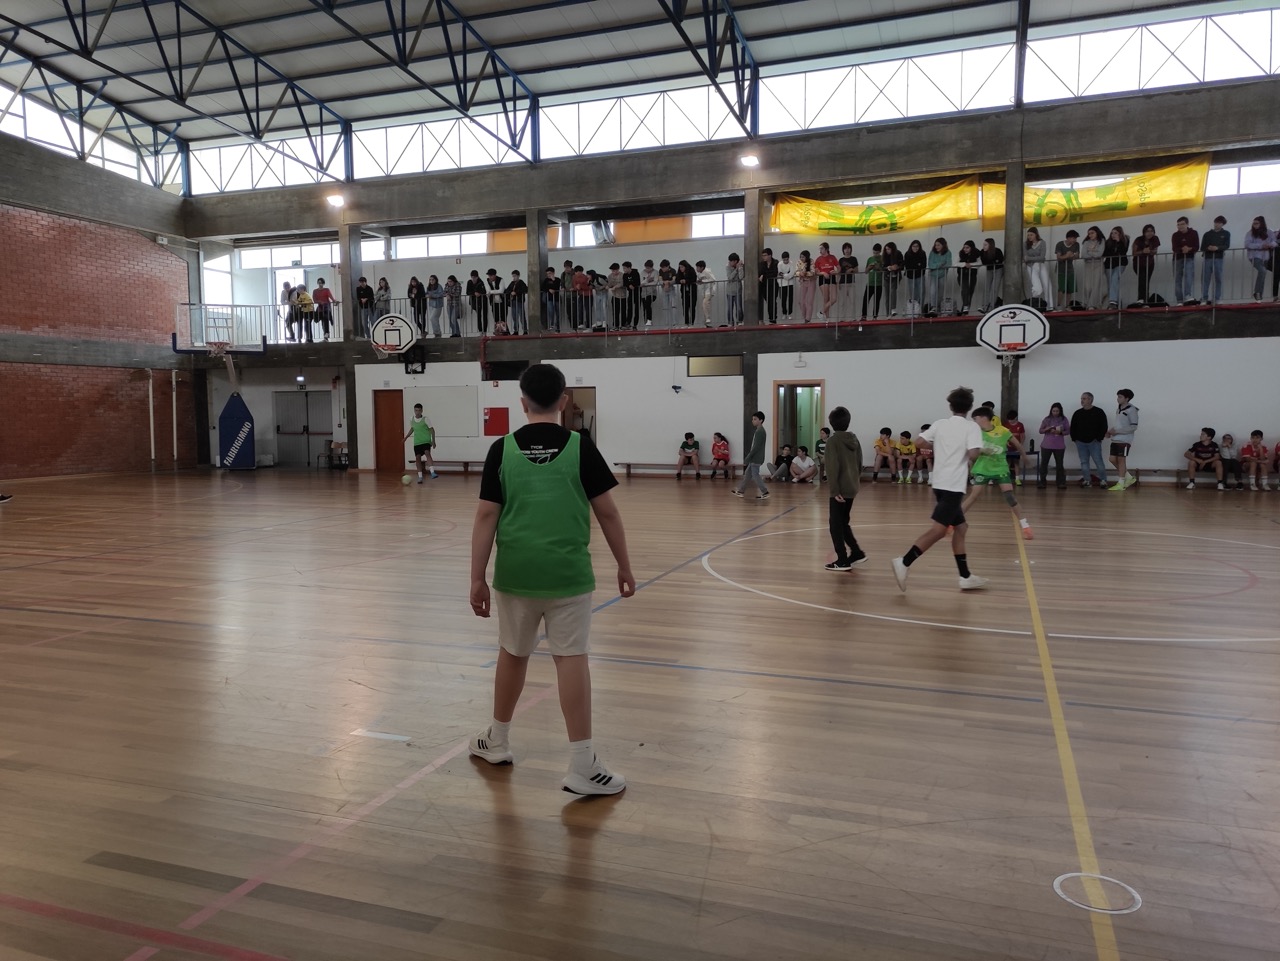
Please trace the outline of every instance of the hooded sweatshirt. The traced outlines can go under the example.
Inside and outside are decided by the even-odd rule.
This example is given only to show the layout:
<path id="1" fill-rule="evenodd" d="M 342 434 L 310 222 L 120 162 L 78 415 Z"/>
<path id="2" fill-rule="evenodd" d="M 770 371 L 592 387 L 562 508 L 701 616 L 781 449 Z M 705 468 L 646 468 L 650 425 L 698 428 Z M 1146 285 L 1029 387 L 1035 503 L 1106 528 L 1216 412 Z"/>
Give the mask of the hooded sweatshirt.
<path id="1" fill-rule="evenodd" d="M 858 494 L 860 482 L 860 475 L 863 463 L 861 445 L 856 435 L 848 431 L 834 431 L 828 440 L 825 456 L 825 466 L 831 497 L 838 495 L 851 499 Z"/>

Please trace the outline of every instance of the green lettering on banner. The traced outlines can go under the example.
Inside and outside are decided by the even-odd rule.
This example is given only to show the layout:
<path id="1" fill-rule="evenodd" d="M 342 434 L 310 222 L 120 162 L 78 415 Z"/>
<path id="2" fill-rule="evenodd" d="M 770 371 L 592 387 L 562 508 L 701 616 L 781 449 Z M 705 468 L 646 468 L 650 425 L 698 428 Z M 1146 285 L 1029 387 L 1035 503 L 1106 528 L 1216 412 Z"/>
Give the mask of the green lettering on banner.
<path id="1" fill-rule="evenodd" d="M 889 208 L 877 205 L 859 207 L 856 217 L 852 220 L 840 220 L 820 224 L 819 229 L 829 231 L 837 231 L 858 236 L 868 236 L 899 231 L 903 229 L 896 214 Z"/>

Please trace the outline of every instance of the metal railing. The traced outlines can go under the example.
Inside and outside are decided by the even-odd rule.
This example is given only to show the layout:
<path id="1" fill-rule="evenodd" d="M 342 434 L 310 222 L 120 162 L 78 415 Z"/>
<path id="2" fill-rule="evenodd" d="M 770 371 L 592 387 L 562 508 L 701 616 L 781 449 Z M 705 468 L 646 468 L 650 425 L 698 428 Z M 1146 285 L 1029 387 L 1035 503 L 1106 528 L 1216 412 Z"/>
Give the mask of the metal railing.
<path id="1" fill-rule="evenodd" d="M 757 285 L 757 312 L 752 318 L 745 315 L 745 286 L 720 280 L 704 284 L 643 286 L 618 297 L 605 288 L 512 297 L 501 291 L 457 298 L 416 300 L 396 296 L 348 313 L 344 303 L 329 304 L 328 340 L 365 339 L 377 317 L 394 312 L 415 322 L 422 338 L 501 336 L 581 336 L 620 333 L 659 333 L 769 325 L 837 324 L 873 320 L 913 321 L 935 317 L 979 316 L 1003 297 L 1003 269 L 967 269 L 953 265 L 944 271 L 905 276 L 857 274 L 850 283 L 821 284 L 795 280 L 790 286 Z M 1040 295 L 1052 312 L 1078 309 L 1118 312 L 1199 302 L 1201 306 L 1243 304 L 1276 299 L 1280 281 L 1267 260 L 1259 271 L 1244 249 L 1236 247 L 1215 262 L 1200 255 L 1185 260 L 1164 252 L 1143 263 L 1126 254 L 1128 264 L 1113 266 L 1076 260 L 1069 272 L 1051 260 L 1037 277 L 1025 266 L 1023 270 L 1023 301 Z M 203 346 L 213 340 L 239 345 L 290 343 L 292 339 L 325 340 L 324 314 L 320 310 L 299 316 L 296 310 L 279 305 L 181 304 L 176 324 L 181 346 Z M 529 317 L 534 302 L 540 306 L 541 319 Z"/>

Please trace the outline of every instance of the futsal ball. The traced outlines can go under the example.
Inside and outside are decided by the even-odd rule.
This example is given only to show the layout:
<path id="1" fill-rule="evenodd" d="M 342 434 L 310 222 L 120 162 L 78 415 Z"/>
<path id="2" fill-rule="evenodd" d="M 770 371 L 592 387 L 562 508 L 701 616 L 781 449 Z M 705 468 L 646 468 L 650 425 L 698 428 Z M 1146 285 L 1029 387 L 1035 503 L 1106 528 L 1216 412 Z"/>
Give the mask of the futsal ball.
<path id="1" fill-rule="evenodd" d="M 412 478 L 409 474 L 402 475 L 402 484 L 406 486 L 410 485 L 412 482 Z"/>

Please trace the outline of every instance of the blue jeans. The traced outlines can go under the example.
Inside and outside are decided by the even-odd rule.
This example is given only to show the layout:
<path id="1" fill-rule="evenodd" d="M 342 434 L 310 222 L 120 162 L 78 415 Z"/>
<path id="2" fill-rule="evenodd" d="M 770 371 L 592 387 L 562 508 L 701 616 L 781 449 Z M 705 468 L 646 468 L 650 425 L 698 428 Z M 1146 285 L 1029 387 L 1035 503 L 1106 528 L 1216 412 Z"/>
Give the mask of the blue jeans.
<path id="1" fill-rule="evenodd" d="M 1221 300 L 1223 281 L 1223 259 L 1219 257 L 1210 258 L 1206 256 L 1202 273 L 1202 300 L 1217 302 Z M 1212 276 L 1214 284 L 1214 293 L 1210 298 L 1210 282 Z"/>
<path id="2" fill-rule="evenodd" d="M 544 296 L 542 302 L 544 315 L 543 320 L 544 329 L 559 332 L 559 301 L 557 297 Z"/>
<path id="3" fill-rule="evenodd" d="M 1174 260 L 1174 280 L 1175 302 L 1180 304 L 1194 297 L 1194 278 L 1195 270 L 1193 257 L 1188 256 L 1180 260 Z"/>
<path id="4" fill-rule="evenodd" d="M 1112 266 L 1107 269 L 1108 280 L 1109 300 L 1110 304 L 1119 306 L 1120 302 L 1120 289 L 1121 279 L 1124 270 L 1123 266 Z"/>
<path id="5" fill-rule="evenodd" d="M 727 321 L 730 327 L 735 326 L 741 323 L 743 317 L 741 303 L 741 296 L 736 294 L 728 294 L 726 298 L 727 304 Z"/>
<path id="6" fill-rule="evenodd" d="M 1081 470 L 1084 481 L 1089 482 L 1091 474 L 1089 465 L 1091 460 L 1096 466 L 1098 475 L 1101 479 L 1102 486 L 1108 486 L 1107 464 L 1103 458 L 1101 441 L 1085 442 L 1076 441 L 1076 446 L 1080 462 Z"/>
<path id="7" fill-rule="evenodd" d="M 760 475 L 761 468 L 761 464 L 746 464 L 744 468 L 744 472 L 742 480 L 736 489 L 740 492 L 746 489 L 748 483 L 754 483 L 762 494 L 768 493 L 767 489 Z"/>
<path id="8" fill-rule="evenodd" d="M 526 317 L 524 300 L 519 297 L 511 298 L 510 305 L 509 314 L 511 333 L 515 334 L 519 333 L 528 334 L 528 326 Z"/>
<path id="9" fill-rule="evenodd" d="M 1261 299 L 1264 291 L 1267 269 L 1267 259 L 1251 259 L 1251 266 L 1255 271 L 1255 276 L 1252 293 L 1255 300 Z"/>

